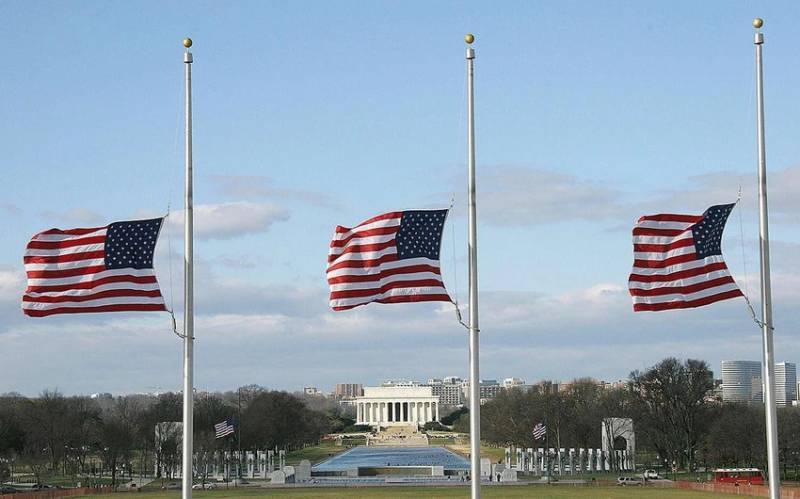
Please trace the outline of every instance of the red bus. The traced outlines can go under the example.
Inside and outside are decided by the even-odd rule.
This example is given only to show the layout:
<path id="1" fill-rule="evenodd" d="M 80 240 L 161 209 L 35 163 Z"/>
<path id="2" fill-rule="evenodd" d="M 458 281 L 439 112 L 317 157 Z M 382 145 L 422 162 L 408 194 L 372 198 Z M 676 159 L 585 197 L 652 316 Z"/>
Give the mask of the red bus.
<path id="1" fill-rule="evenodd" d="M 714 482 L 717 483 L 742 484 L 751 484 L 764 485 L 764 477 L 762 471 L 757 468 L 723 468 L 714 470 Z"/>

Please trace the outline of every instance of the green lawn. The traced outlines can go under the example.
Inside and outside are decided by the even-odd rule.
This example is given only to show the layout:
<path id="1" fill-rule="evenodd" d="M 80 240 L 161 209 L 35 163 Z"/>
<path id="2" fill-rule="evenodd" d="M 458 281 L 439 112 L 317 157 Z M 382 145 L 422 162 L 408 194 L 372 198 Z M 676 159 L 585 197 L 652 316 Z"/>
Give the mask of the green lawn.
<path id="1" fill-rule="evenodd" d="M 264 497 L 272 498 L 299 499 L 327 498 L 332 499 L 409 498 L 466 498 L 470 496 L 468 487 L 388 487 L 314 488 L 268 489 L 247 489 L 204 491 L 194 491 L 194 497 L 209 499 L 230 499 Z M 713 499 L 733 499 L 741 496 L 723 494 L 715 494 L 675 489 L 629 487 L 631 488 L 614 487 L 525 486 L 483 486 L 481 496 L 488 498 L 527 498 L 558 499 L 586 498 L 597 499 Z M 175 499 L 181 496 L 179 491 L 143 493 L 134 494 L 137 499 Z M 102 495 L 100 496 L 87 496 L 92 499 L 113 499 L 120 496 Z"/>

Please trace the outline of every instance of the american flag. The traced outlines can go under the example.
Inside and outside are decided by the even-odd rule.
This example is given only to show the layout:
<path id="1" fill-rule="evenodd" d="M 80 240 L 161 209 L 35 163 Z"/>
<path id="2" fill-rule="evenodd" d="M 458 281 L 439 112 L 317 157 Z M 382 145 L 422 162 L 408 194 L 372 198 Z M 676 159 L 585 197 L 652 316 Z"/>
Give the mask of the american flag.
<path id="1" fill-rule="evenodd" d="M 166 310 L 153 267 L 153 256 L 163 218 L 116 222 L 103 227 L 62 230 L 52 229 L 36 234 L 27 245 L 24 261 L 28 286 L 22 299 L 23 312 L 28 316 L 41 317 L 55 314 L 130 311 L 162 311 Z"/>
<path id="2" fill-rule="evenodd" d="M 737 286 L 722 257 L 721 244 L 725 223 L 735 204 L 711 206 L 701 215 L 686 215 L 664 214 L 641 217 L 633 230 L 634 260 L 632 272 L 629 278 L 629 291 L 633 299 L 634 311 L 655 311 L 697 307 L 743 295 Z"/>
<path id="3" fill-rule="evenodd" d="M 448 210 L 414 210 L 385 213 L 365 221 L 354 228 L 338 226 L 331 243 L 328 258 L 327 279 L 330 286 L 330 305 L 333 310 L 344 310 L 372 302 L 389 303 L 427 301 L 451 301 L 442 281 L 439 262 L 442 233 Z"/>
<path id="4" fill-rule="evenodd" d="M 226 420 L 214 425 L 215 431 L 215 438 L 222 438 L 229 435 L 234 433 L 235 429 L 234 428 L 233 422 L 228 422 L 230 421 Z"/>
<path id="5" fill-rule="evenodd" d="M 545 425 L 544 424 L 540 422 L 535 425 L 533 429 L 533 436 L 535 440 L 539 440 L 545 437 L 546 433 L 547 430 Z"/>

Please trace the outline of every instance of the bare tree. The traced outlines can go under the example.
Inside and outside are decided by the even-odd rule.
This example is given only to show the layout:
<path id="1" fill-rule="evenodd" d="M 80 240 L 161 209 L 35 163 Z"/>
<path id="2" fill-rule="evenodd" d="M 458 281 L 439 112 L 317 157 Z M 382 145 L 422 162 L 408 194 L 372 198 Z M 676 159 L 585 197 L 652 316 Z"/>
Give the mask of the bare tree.
<path id="1" fill-rule="evenodd" d="M 104 413 L 99 426 L 101 447 L 100 451 L 106 466 L 111 471 L 112 487 L 117 488 L 117 478 L 118 469 L 121 465 L 130 472 L 130 465 L 135 437 L 135 422 L 138 417 L 138 408 L 134 402 L 124 398 L 118 398 L 111 408 Z"/>
<path id="2" fill-rule="evenodd" d="M 685 462 L 690 470 L 694 467 L 695 454 L 703 436 L 709 427 L 710 423 L 707 395 L 714 387 L 712 374 L 705 361 L 689 359 L 682 363 L 674 358 L 667 358 L 642 373 L 636 371 L 631 374 L 631 385 L 640 402 L 645 423 L 644 427 L 661 453 L 680 463 Z"/>

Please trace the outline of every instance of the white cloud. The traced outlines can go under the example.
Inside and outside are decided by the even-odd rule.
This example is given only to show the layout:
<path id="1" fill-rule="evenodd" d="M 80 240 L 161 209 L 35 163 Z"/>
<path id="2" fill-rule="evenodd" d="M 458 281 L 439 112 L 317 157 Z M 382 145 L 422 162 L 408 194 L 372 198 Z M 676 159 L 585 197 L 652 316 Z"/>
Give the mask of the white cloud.
<path id="1" fill-rule="evenodd" d="M 742 192 L 742 201 L 746 213 L 758 215 L 758 179 L 754 168 L 752 172 L 732 171 L 719 171 L 690 177 L 687 182 L 691 187 L 686 189 L 663 191 L 655 195 L 652 200 L 642 204 L 643 210 L 649 212 L 701 212 L 710 205 L 734 202 L 741 186 Z M 783 169 L 770 170 L 768 174 L 768 198 L 770 215 L 783 222 L 800 223 L 800 166 L 794 166 Z"/>
<path id="2" fill-rule="evenodd" d="M 326 208 L 337 208 L 339 205 L 329 194 L 305 189 L 281 188 L 273 186 L 273 180 L 265 176 L 211 175 L 211 180 L 217 183 L 221 192 L 226 195 L 239 199 L 244 198 L 272 198 L 286 200 L 294 200 Z"/>
<path id="3" fill-rule="evenodd" d="M 193 209 L 194 223 L 194 234 L 197 239 L 230 239 L 251 234 L 263 233 L 269 230 L 274 222 L 289 220 L 289 212 L 285 208 L 267 203 L 240 202 L 195 205 Z M 171 213 L 168 219 L 166 229 L 175 234 L 182 234 L 183 230 L 184 211 L 180 210 Z"/>
<path id="4" fill-rule="evenodd" d="M 20 262 L 20 268 L 16 268 L 0 266 L 0 302 L 19 300 L 26 287 L 26 279 L 24 271 L 21 270 L 22 265 Z"/>
<path id="5" fill-rule="evenodd" d="M 0 210 L 4 211 L 7 215 L 19 215 L 22 211 L 17 205 L 10 203 L 2 203 L 0 206 Z"/>
<path id="6" fill-rule="evenodd" d="M 700 213 L 711 205 L 735 202 L 741 186 L 743 207 L 746 214 L 756 216 L 758 208 L 757 176 L 754 172 L 720 171 L 689 177 L 686 188 L 663 190 L 649 194 L 647 200 L 638 202 L 634 201 L 642 193 L 626 192 L 606 186 L 601 182 L 547 169 L 503 166 L 484 168 L 479 175 L 479 213 L 482 222 L 498 226 L 514 227 L 580 220 L 614 224 L 607 231 L 628 230 L 636 217 L 646 213 Z M 800 165 L 770 171 L 768 180 L 770 216 L 782 222 L 800 223 Z M 463 214 L 463 202 L 456 206 L 458 214 Z"/>
<path id="7" fill-rule="evenodd" d="M 481 222 L 499 226 L 515 227 L 576 220 L 598 221 L 620 216 L 626 212 L 621 202 L 622 193 L 593 180 L 587 180 L 553 170 L 507 166 L 493 166 L 481 170 L 478 181 L 479 210 Z M 460 192 L 460 177 L 459 184 L 455 192 Z M 457 211 L 463 210 L 463 206 L 457 206 Z"/>
<path id="8" fill-rule="evenodd" d="M 451 304 L 441 303 L 390 305 L 373 304 L 342 313 L 328 310 L 325 286 L 276 285 L 210 277 L 197 287 L 195 363 L 196 386 L 203 389 L 228 389 L 248 382 L 292 390 L 309 383 L 328 389 L 338 381 L 373 383 L 383 378 L 409 376 L 420 379 L 448 374 L 467 376 L 467 332 L 457 321 Z M 759 358 L 758 331 L 748 317 L 742 300 L 732 300 L 697 310 L 633 314 L 627 291 L 618 284 L 600 283 L 557 295 L 519 292 L 481 292 L 481 368 L 484 378 L 518 376 L 533 380 L 549 377 L 566 380 L 576 376 L 597 376 L 615 380 L 670 355 L 706 359 L 715 370 L 721 358 Z M 0 392 L 15 390 L 31 394 L 55 385 L 68 393 L 139 391 L 154 386 L 176 389 L 181 385 L 181 342 L 170 332 L 167 314 L 121 314 L 31 319 L 20 317 L 1 326 L 0 345 L 6 360 L 0 380 Z M 785 297 L 776 281 L 776 299 L 785 305 L 775 311 L 780 320 L 781 339 L 776 339 L 777 357 L 791 359 L 800 353 L 790 335 L 798 322 L 785 309 L 797 300 Z M 37 356 L 48 359 L 48 370 L 25 370 L 34 350 Z M 19 278 L 0 272 L 0 282 L 18 283 Z"/>
<path id="9" fill-rule="evenodd" d="M 75 208 L 64 212 L 45 211 L 41 213 L 41 217 L 48 221 L 48 223 L 55 224 L 63 224 L 63 228 L 67 229 L 85 226 L 86 227 L 100 226 L 112 222 L 99 213 L 83 208 Z"/>

